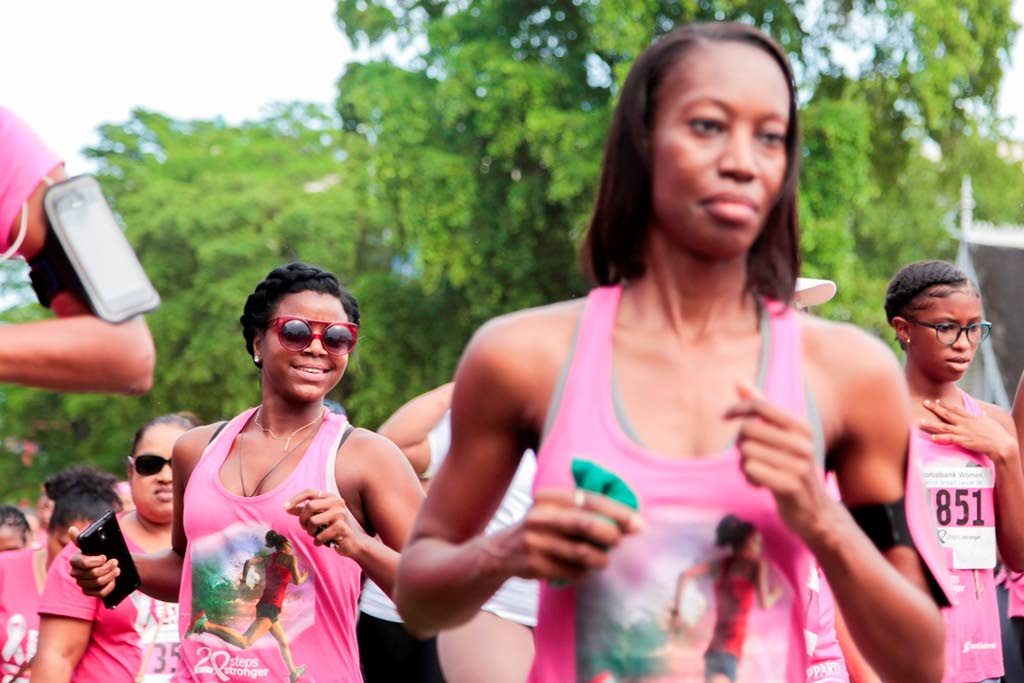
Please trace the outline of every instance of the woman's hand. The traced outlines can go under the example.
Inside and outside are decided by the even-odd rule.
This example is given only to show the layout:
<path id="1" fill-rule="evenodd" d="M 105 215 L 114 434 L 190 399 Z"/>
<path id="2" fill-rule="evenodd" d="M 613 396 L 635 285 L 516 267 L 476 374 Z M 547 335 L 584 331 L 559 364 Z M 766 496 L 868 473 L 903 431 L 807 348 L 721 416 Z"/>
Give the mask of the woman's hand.
<path id="1" fill-rule="evenodd" d="M 70 558 L 70 574 L 85 594 L 92 597 L 100 598 L 104 597 L 114 590 L 116 577 L 121 573 L 116 559 L 108 559 L 103 555 L 90 556 L 78 552 Z M 80 532 L 75 526 L 71 526 L 68 531 L 71 542 L 76 544 Z"/>
<path id="2" fill-rule="evenodd" d="M 300 523 L 305 531 L 314 538 L 316 545 L 325 545 L 331 547 L 340 554 L 347 557 L 354 557 L 361 553 L 369 536 L 351 513 L 343 499 L 337 495 L 309 489 L 292 498 L 286 505 L 288 512 L 299 517 Z"/>
<path id="3" fill-rule="evenodd" d="M 922 405 L 938 418 L 934 420 L 925 419 L 921 421 L 920 428 L 931 436 L 934 442 L 954 444 L 986 455 L 997 464 L 1018 455 L 1018 447 L 1015 437 L 995 419 L 983 412 L 979 415 L 971 415 L 964 408 L 940 401 L 925 400 Z"/>
<path id="4" fill-rule="evenodd" d="M 643 530 L 642 518 L 635 511 L 604 496 L 581 490 L 546 489 L 537 492 L 532 507 L 519 523 L 494 535 L 498 550 L 508 562 L 511 574 L 525 578 L 553 581 L 571 581 L 579 579 L 589 571 L 607 567 L 609 552 L 627 535 Z"/>
<path id="5" fill-rule="evenodd" d="M 790 530 L 805 540 L 811 539 L 824 521 L 821 511 L 833 504 L 824 487 L 824 476 L 815 458 L 812 428 L 806 421 L 797 418 L 769 402 L 756 388 L 744 381 L 737 385 L 740 401 L 726 412 L 726 418 L 742 420 L 737 444 L 741 453 L 741 467 L 746 478 L 752 485 L 767 488 L 775 498 L 779 514 Z"/>

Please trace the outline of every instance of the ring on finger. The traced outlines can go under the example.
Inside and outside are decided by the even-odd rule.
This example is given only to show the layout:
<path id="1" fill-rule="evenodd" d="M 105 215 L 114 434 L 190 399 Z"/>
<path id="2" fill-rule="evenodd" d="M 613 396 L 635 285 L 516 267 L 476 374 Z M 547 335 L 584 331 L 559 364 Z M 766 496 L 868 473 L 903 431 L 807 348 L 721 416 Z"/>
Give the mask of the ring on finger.
<path id="1" fill-rule="evenodd" d="M 573 495 L 573 503 L 576 508 L 581 509 L 585 507 L 586 498 L 583 489 L 575 488 Z"/>

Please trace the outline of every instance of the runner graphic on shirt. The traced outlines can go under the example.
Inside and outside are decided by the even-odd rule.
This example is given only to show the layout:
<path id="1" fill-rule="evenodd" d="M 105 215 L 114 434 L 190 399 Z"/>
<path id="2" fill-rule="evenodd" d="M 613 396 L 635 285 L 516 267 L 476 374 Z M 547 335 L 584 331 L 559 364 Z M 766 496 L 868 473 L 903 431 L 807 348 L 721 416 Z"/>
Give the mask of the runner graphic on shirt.
<path id="1" fill-rule="evenodd" d="M 610 567 L 583 580 L 576 586 L 577 680 L 628 683 L 774 683 L 786 681 L 787 641 L 796 591 L 766 555 L 765 538 L 754 524 L 729 513 L 673 507 L 660 509 L 650 518 L 647 533 L 625 539 L 612 556 Z"/>
<path id="2" fill-rule="evenodd" d="M 754 606 L 755 596 L 761 609 L 769 609 L 784 595 L 780 585 L 771 588 L 768 563 L 762 558 L 763 540 L 753 525 L 728 514 L 719 523 L 716 529 L 716 546 L 728 549 L 728 554 L 716 561 L 692 566 L 681 573 L 670 611 L 673 628 L 686 628 L 681 605 L 688 586 L 698 578 L 709 575 L 713 577 L 716 616 L 712 638 L 705 652 L 705 680 L 709 683 L 730 683 L 736 680 L 738 666 L 746 634 L 748 618 Z"/>
<path id="3" fill-rule="evenodd" d="M 193 615 L 190 627 L 186 632 L 187 637 L 209 634 L 242 649 L 248 649 L 269 633 L 277 643 L 282 658 L 288 669 L 291 683 L 297 681 L 306 671 L 306 665 L 296 666 L 291 653 L 289 636 L 280 621 L 289 585 L 301 586 L 309 579 L 309 572 L 301 568 L 290 540 L 272 529 L 265 534 L 265 545 L 271 552 L 258 552 L 244 561 L 235 591 L 235 602 L 245 601 L 258 592 L 261 583 L 262 590 L 255 606 L 255 616 L 244 633 L 226 624 L 213 621 L 210 607 L 217 607 L 229 618 L 239 610 L 223 610 L 223 596 L 218 597 L 216 593 L 223 593 L 223 585 L 220 591 L 206 591 L 213 594 L 193 596 Z M 251 574 L 258 576 L 256 586 L 250 586 L 248 580 Z"/>

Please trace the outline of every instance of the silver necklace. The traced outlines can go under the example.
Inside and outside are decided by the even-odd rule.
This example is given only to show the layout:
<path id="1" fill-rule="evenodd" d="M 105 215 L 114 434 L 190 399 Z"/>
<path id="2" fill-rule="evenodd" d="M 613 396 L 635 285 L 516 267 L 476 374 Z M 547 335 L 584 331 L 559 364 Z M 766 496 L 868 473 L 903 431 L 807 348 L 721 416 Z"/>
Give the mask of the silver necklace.
<path id="1" fill-rule="evenodd" d="M 243 469 L 242 446 L 240 441 L 238 444 L 239 479 L 242 491 L 243 497 L 257 496 L 263 484 L 273 471 L 289 457 L 293 453 L 299 449 L 316 431 L 311 431 L 294 447 L 290 450 L 286 450 L 284 454 L 263 476 L 257 483 L 251 494 L 247 492 L 244 481 Z M 311 423 L 305 426 L 307 427 L 318 421 L 323 419 L 326 413 L 326 411 Z M 265 431 L 269 431 L 264 428 L 260 425 L 256 425 Z"/>

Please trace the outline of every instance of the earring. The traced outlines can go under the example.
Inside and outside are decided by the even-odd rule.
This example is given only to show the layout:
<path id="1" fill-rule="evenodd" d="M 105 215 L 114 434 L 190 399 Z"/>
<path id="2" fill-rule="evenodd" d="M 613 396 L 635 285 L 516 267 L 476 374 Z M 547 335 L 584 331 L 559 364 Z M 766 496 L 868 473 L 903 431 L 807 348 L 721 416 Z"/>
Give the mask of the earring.
<path id="1" fill-rule="evenodd" d="M 254 353 L 253 358 L 254 363 L 258 364 L 260 363 L 260 359 L 258 355 Z"/>

